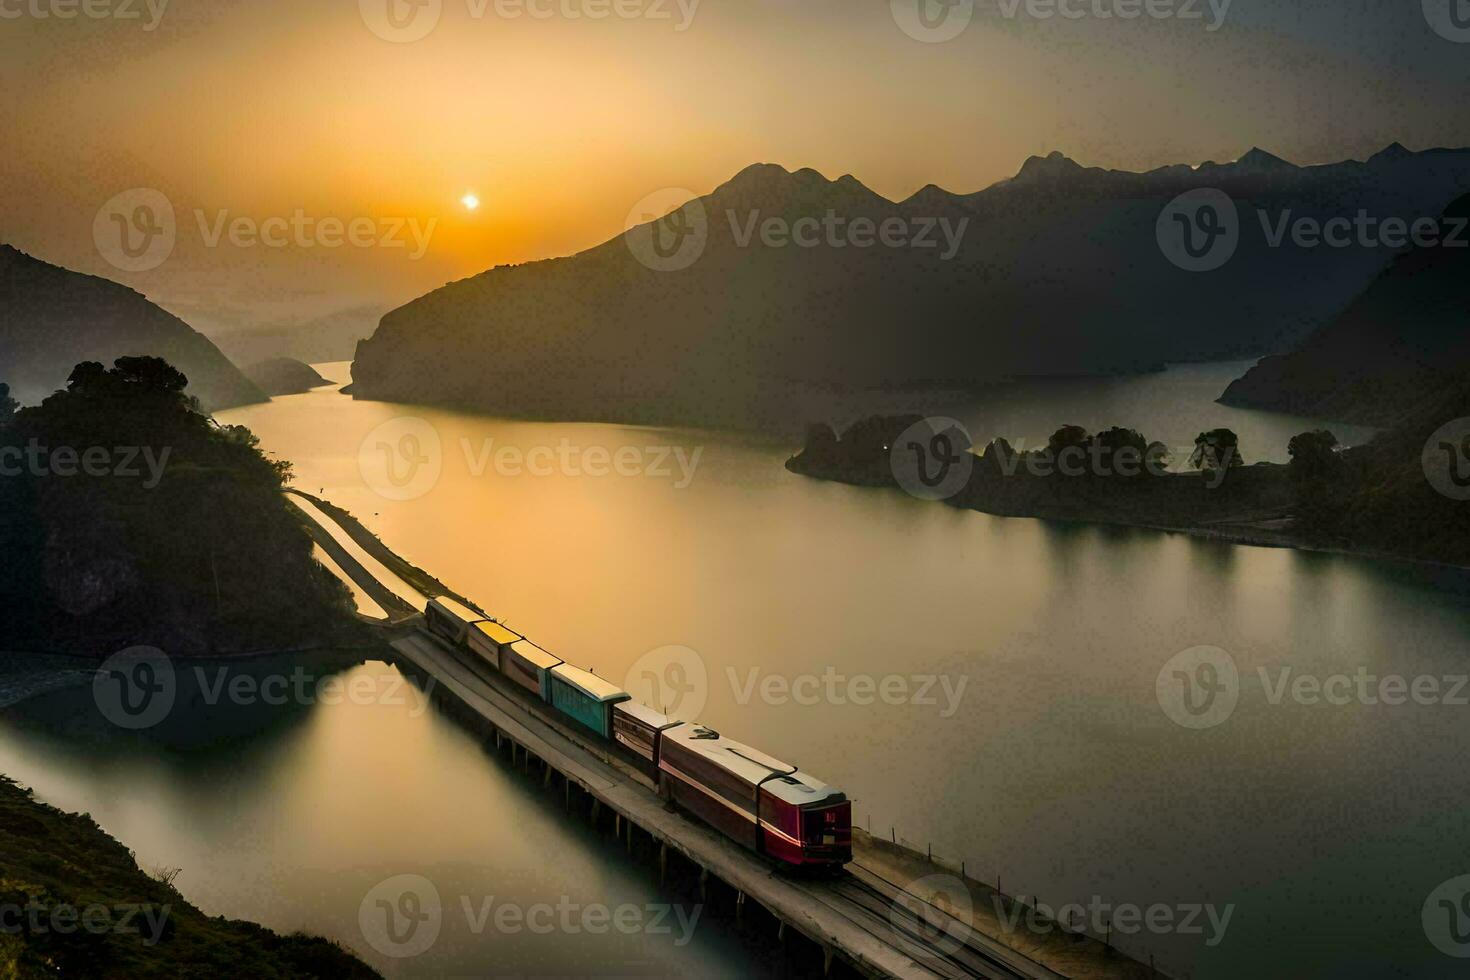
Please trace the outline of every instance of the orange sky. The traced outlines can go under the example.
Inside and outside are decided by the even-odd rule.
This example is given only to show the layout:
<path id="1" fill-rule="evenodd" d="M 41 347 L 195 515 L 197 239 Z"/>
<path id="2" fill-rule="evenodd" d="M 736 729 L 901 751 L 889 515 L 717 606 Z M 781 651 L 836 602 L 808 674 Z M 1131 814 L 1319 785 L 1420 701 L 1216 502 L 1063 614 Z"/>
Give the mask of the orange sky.
<path id="1" fill-rule="evenodd" d="M 1349 0 L 1235 0 L 1219 30 L 1188 19 L 1006 18 L 994 0 L 984 0 L 955 39 L 925 44 L 904 33 L 887 0 L 609 0 L 440 0 L 434 30 L 411 44 L 386 41 L 370 28 L 388 1 L 166 0 L 152 30 L 147 0 L 96 0 L 139 11 L 141 19 L 38 16 L 58 0 L 0 0 L 0 238 L 43 258 L 126 282 L 208 330 L 291 321 L 362 303 L 392 305 L 493 265 L 573 252 L 617 234 L 634 201 L 673 185 L 705 193 L 752 161 L 814 167 L 833 178 L 849 172 L 882 194 L 901 199 L 929 182 L 968 192 L 1014 172 L 1027 155 L 1058 148 L 1084 163 L 1138 169 L 1174 162 L 1233 158 L 1255 143 L 1304 163 L 1368 154 L 1395 138 L 1411 146 L 1470 143 L 1470 123 L 1459 105 L 1470 68 L 1470 47 L 1435 36 L 1416 3 L 1386 5 Z M 209 238 L 217 221 L 287 219 L 298 213 L 312 219 L 412 219 L 433 231 L 421 258 L 413 248 L 265 246 Z M 176 209 L 177 243 L 167 261 L 147 271 L 122 271 L 101 257 L 92 237 L 97 209 L 121 190 L 157 189 Z M 483 202 L 473 214 L 458 202 L 469 191 Z M 615 4 L 637 16 L 590 16 Z"/>

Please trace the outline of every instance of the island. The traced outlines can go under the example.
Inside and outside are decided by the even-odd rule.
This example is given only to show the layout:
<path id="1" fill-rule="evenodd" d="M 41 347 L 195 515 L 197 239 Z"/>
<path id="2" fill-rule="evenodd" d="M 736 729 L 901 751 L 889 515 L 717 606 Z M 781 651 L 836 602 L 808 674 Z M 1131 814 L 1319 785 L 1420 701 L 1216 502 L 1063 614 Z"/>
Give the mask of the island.
<path id="1" fill-rule="evenodd" d="M 309 365 L 289 357 L 274 357 L 252 364 L 243 369 L 246 376 L 270 396 L 277 396 L 304 393 L 318 387 L 330 384 L 329 380 L 323 377 Z"/>
<path id="2" fill-rule="evenodd" d="M 1150 528 L 1248 544 L 1341 552 L 1470 565 L 1470 517 L 1461 498 L 1445 491 L 1470 458 L 1456 458 L 1470 443 L 1439 443 L 1435 435 L 1457 419 L 1470 418 L 1470 387 L 1462 386 L 1359 447 L 1343 448 L 1330 430 L 1307 431 L 1289 440 L 1290 464 L 1246 463 L 1234 433 L 1222 427 L 1199 434 L 1185 470 L 1172 465 L 1167 448 L 1134 430 L 1119 427 L 1092 434 L 1078 426 L 1061 426 L 1042 448 L 1022 452 L 999 438 L 977 453 L 958 428 L 944 428 L 919 415 L 871 416 L 856 423 L 840 435 L 827 423 L 810 425 L 803 449 L 787 461 L 786 469 L 801 475 L 860 486 L 903 489 L 921 498 L 996 515 Z M 1441 463 L 1451 470 L 1439 488 L 1425 474 Z"/>

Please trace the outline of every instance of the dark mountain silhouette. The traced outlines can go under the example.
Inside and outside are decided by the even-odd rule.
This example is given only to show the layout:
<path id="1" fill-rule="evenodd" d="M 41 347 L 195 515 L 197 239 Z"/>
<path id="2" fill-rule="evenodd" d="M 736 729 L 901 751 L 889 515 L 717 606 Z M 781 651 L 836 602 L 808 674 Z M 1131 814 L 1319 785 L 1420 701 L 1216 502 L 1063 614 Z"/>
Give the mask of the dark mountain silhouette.
<path id="1" fill-rule="evenodd" d="M 1469 194 L 1454 201 L 1444 214 L 1442 243 L 1413 249 L 1399 256 L 1338 318 L 1320 328 L 1295 352 L 1266 358 L 1228 388 L 1220 400 L 1224 403 L 1356 423 L 1386 425 L 1444 399 L 1446 393 L 1462 385 L 1470 370 L 1470 198 Z M 1458 227 L 1459 246 L 1451 241 Z"/>
<path id="2" fill-rule="evenodd" d="M 1274 248 L 1266 231 L 1283 217 L 1324 220 L 1365 210 L 1376 217 L 1435 215 L 1470 186 L 1470 150 L 1403 151 L 1391 147 L 1368 161 L 1301 168 L 1258 149 L 1231 163 L 1165 167 L 1143 174 L 1084 167 L 1058 153 L 1028 159 L 1015 176 L 974 194 L 955 194 L 931 185 L 901 203 L 889 202 L 848 175 L 832 181 L 813 171 L 758 164 L 669 216 L 575 256 L 494 269 L 435 291 L 384 316 L 375 335 L 358 346 L 352 391 L 356 397 L 459 405 L 509 414 L 630 421 L 759 425 L 790 422 L 792 389 L 827 386 L 857 389 L 940 384 L 970 386 L 1005 377 L 1113 373 L 1148 369 L 1166 361 L 1258 356 L 1292 348 L 1366 286 L 1391 258 L 1381 248 L 1300 248 L 1289 238 Z M 1239 245 L 1232 259 L 1216 272 L 1192 273 L 1172 265 L 1158 244 L 1156 225 L 1168 201 L 1199 187 L 1229 194 L 1239 213 Z M 677 227 L 697 228 L 708 227 L 708 243 L 688 267 L 659 272 L 640 261 L 629 244 L 658 231 L 672 248 Z M 818 246 L 773 245 L 762 239 L 762 221 L 842 220 L 836 246 L 811 223 Z M 855 246 L 850 231 L 860 217 L 878 227 L 893 218 L 906 236 L 928 236 L 932 247 Z M 944 228 L 964 233 L 947 261 Z"/>
<path id="3" fill-rule="evenodd" d="M 198 398 L 203 408 L 210 411 L 265 400 L 265 396 L 208 340 L 183 321 L 147 300 L 144 296 L 115 282 L 53 266 L 6 245 L 0 245 L 0 380 L 9 383 L 16 399 L 33 404 L 65 385 L 74 365 L 84 361 L 110 363 L 120 356 L 146 355 L 162 357 L 179 367 L 190 379 L 189 394 Z"/>
<path id="4" fill-rule="evenodd" d="M 329 382 L 308 365 L 290 358 L 279 357 L 269 359 L 246 367 L 243 372 L 265 392 L 272 396 L 302 393 Z"/>

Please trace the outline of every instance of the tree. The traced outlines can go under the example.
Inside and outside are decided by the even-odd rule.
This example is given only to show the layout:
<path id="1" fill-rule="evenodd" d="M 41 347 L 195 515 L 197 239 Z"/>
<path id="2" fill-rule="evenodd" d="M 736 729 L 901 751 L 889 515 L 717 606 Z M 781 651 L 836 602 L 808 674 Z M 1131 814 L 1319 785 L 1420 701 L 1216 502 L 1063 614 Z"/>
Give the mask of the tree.
<path id="1" fill-rule="evenodd" d="M 1144 436 L 1135 430 L 1119 427 L 1114 427 L 1097 434 L 1093 439 L 1100 474 L 1114 476 L 1136 476 L 1144 473 L 1144 463 L 1150 445 Z"/>
<path id="2" fill-rule="evenodd" d="M 1195 449 L 1190 458 L 1190 463 L 1197 469 L 1208 471 L 1228 470 L 1244 465 L 1244 461 L 1238 449 L 1238 437 L 1233 431 L 1226 428 L 1218 428 L 1198 435 L 1195 441 Z"/>
<path id="3" fill-rule="evenodd" d="M 1289 441 L 1288 450 L 1290 457 L 1289 472 L 1296 490 L 1295 513 L 1307 527 L 1325 528 L 1335 523 L 1341 515 L 1345 492 L 1345 468 L 1340 445 L 1334 434 L 1324 429 L 1299 434 Z"/>
<path id="4" fill-rule="evenodd" d="M 1089 434 L 1086 429 L 1075 425 L 1067 425 L 1056 430 L 1048 440 L 1047 451 L 1054 459 L 1064 450 L 1075 447 L 1079 447 L 1085 450 L 1089 441 Z"/>
<path id="5" fill-rule="evenodd" d="M 5 423 L 12 419 L 19 403 L 10 396 L 10 390 L 8 384 L 0 383 L 0 423 Z"/>
<path id="6" fill-rule="evenodd" d="M 1288 452 L 1291 459 L 1290 470 L 1294 479 L 1304 482 L 1315 482 L 1331 478 L 1340 471 L 1342 464 L 1340 443 L 1332 432 L 1325 430 L 1316 430 L 1295 435 L 1288 444 Z"/>

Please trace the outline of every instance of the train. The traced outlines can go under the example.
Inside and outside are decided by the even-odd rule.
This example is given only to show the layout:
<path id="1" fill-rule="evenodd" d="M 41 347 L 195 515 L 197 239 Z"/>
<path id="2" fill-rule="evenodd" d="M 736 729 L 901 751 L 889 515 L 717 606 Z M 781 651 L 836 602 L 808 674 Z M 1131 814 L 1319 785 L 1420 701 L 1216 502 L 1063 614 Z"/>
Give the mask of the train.
<path id="1" fill-rule="evenodd" d="M 424 612 L 429 631 L 478 664 L 498 673 L 653 781 L 662 798 L 737 843 L 785 868 L 818 871 L 836 869 L 852 860 L 851 803 L 843 792 L 784 762 L 698 723 L 673 718 L 633 699 L 629 693 L 592 672 L 567 663 L 509 627 L 449 597 L 430 598 Z"/>

